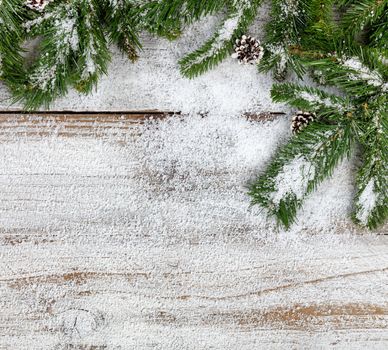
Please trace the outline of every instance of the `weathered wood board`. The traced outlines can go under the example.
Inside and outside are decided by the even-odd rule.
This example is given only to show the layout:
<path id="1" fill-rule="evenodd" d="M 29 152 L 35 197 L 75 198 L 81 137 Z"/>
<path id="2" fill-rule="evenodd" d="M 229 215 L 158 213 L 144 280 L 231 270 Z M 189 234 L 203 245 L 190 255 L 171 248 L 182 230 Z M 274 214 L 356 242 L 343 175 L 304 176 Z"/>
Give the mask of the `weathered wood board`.
<path id="1" fill-rule="evenodd" d="M 363 230 L 347 235 L 341 227 L 336 235 L 302 234 L 300 238 L 282 233 L 270 233 L 270 237 L 252 234 L 250 224 L 238 221 L 232 212 L 220 211 L 220 218 L 212 218 L 215 224 L 226 222 L 227 226 L 192 227 L 176 222 L 168 222 L 168 214 L 153 212 L 150 203 L 170 198 L 169 207 L 178 212 L 201 200 L 208 188 L 201 188 L 175 207 L 176 190 L 151 183 L 156 177 L 138 178 L 137 169 L 148 165 L 130 156 L 139 150 L 131 140 L 140 137 L 138 124 L 144 114 L 134 113 L 16 115 L 7 113 L 0 116 L 0 350 L 75 349 L 82 350 L 177 349 L 388 349 L 388 236 L 368 234 Z M 139 181 L 148 182 L 149 203 L 137 203 Z M 228 182 L 223 183 L 225 174 L 217 173 L 208 176 L 221 179 L 218 190 L 227 191 Z M 148 116 L 159 118 L 164 115 L 149 112 Z M 187 211 L 187 220 L 195 213 Z M 204 212 L 202 220 L 209 220 Z"/>

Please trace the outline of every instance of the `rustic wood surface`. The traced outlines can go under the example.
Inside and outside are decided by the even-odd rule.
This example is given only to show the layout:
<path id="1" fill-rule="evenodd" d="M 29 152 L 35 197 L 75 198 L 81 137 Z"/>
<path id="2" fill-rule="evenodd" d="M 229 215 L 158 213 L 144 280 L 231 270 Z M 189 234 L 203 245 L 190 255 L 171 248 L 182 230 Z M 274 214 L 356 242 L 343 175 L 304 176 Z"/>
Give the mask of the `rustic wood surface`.
<path id="1" fill-rule="evenodd" d="M 166 115 L 149 111 L 145 113 L 93 114 L 67 113 L 35 114 L 0 113 L 0 332 L 0 349 L 76 349 L 80 350 L 147 349 L 388 349 L 388 236 L 368 235 L 360 231 L 336 244 L 312 237 L 296 243 L 264 242 L 250 238 L 222 239 L 209 237 L 171 236 L 169 232 L 150 232 L 133 229 L 131 220 L 136 220 L 129 194 L 132 189 L 127 173 L 125 148 L 129 139 L 138 137 L 137 124 L 145 118 L 160 118 Z M 24 151 L 32 149 L 35 155 L 44 157 L 41 168 L 31 164 Z M 90 141 L 90 152 L 77 152 Z"/>

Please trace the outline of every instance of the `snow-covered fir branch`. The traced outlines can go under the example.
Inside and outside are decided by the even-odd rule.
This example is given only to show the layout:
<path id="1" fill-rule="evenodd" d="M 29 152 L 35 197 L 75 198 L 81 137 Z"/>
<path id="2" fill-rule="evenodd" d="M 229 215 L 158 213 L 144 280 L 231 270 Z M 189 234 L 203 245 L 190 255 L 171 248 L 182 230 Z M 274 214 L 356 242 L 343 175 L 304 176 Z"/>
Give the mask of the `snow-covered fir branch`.
<path id="1" fill-rule="evenodd" d="M 327 108 L 332 108 L 336 110 L 341 113 L 345 112 L 347 109 L 345 106 L 335 101 L 336 98 L 333 96 L 323 97 L 319 94 L 312 91 L 301 91 L 297 96 L 302 99 L 308 102 L 313 107 L 320 108 L 323 106 Z"/>
<path id="2" fill-rule="evenodd" d="M 47 57 L 42 57 L 38 64 L 37 69 L 30 75 L 30 82 L 32 86 L 34 86 L 43 91 L 52 91 L 55 87 L 57 80 L 64 72 L 63 70 L 71 52 L 75 52 L 78 50 L 79 38 L 77 28 L 76 14 L 74 13 L 74 9 L 69 5 L 67 5 L 46 17 L 45 20 L 49 18 L 54 33 L 52 38 L 50 38 L 50 42 L 53 46 L 53 50 L 51 53 L 47 53 Z M 43 25 L 44 21 L 38 23 Z"/>
<path id="3" fill-rule="evenodd" d="M 352 71 L 352 73 L 348 75 L 351 80 L 359 80 L 363 81 L 367 84 L 376 87 L 380 87 L 384 92 L 388 90 L 388 83 L 384 82 L 383 78 L 379 72 L 375 70 L 372 70 L 363 64 L 360 59 L 356 57 L 351 58 L 347 59 L 342 62 L 342 66 Z"/>
<path id="4" fill-rule="evenodd" d="M 315 166 L 303 156 L 299 155 L 286 164 L 284 166 L 274 179 L 275 189 L 270 195 L 270 199 L 277 207 L 280 202 L 290 196 L 294 197 L 297 200 L 302 200 L 307 191 L 309 182 L 315 177 Z"/>
<path id="5" fill-rule="evenodd" d="M 375 191 L 374 186 L 375 183 L 373 177 L 368 183 L 364 189 L 359 196 L 355 204 L 357 208 L 356 217 L 362 225 L 366 226 L 372 212 L 375 208 L 377 203 L 377 199 L 378 195 Z"/>
<path id="6" fill-rule="evenodd" d="M 187 76 L 192 77 L 204 71 L 208 68 L 216 64 L 226 57 L 233 48 L 234 40 L 246 31 L 248 26 L 254 18 L 259 2 L 258 0 L 249 0 L 239 1 L 233 0 L 231 7 L 230 5 L 231 10 L 226 20 L 209 41 L 196 51 L 183 58 L 180 62 L 182 73 Z"/>

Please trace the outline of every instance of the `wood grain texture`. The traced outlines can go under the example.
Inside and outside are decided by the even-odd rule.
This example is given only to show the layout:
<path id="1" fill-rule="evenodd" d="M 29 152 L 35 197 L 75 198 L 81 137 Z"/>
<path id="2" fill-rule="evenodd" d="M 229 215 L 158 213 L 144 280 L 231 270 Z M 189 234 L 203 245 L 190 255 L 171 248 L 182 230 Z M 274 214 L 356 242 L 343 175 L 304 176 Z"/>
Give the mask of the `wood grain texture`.
<path id="1" fill-rule="evenodd" d="M 0 114 L 0 309 L 0 349 L 76 349 L 80 350 L 181 349 L 386 349 L 388 345 L 388 237 L 367 234 L 305 235 L 300 238 L 285 234 L 249 235 L 250 225 L 236 221 L 228 226 L 229 234 L 219 227 L 194 227 L 186 233 L 186 226 L 160 221 L 153 223 L 159 215 L 151 212 L 146 203 L 136 203 L 138 182 L 151 181 L 152 177 L 141 177 L 136 171 L 142 159 L 133 160 L 130 155 L 140 151 L 132 140 L 139 137 L 138 122 L 145 114 L 55 114 L 49 115 L 24 115 Z M 156 187 L 150 182 L 148 191 L 177 198 L 171 188 Z M 206 189 L 199 189 L 195 197 L 186 200 L 198 201 Z M 161 114 L 147 113 L 159 119 Z M 221 221 L 232 221 L 226 215 Z"/>
<path id="2" fill-rule="evenodd" d="M 57 111 L 23 112 L 9 111 L 11 112 L 0 111 L 0 138 L 23 136 L 47 136 L 54 135 L 64 137 L 84 137 L 88 136 L 93 137 L 116 136 L 131 129 L 135 126 L 151 120 L 162 120 L 173 115 L 181 115 L 181 112 L 163 112 L 149 110 L 151 111 L 142 111 L 130 112 L 126 111 L 118 112 L 73 112 L 69 111 L 65 112 Z M 286 115 L 281 112 L 263 112 L 261 113 L 247 113 L 243 116 L 251 121 L 270 121 Z"/>

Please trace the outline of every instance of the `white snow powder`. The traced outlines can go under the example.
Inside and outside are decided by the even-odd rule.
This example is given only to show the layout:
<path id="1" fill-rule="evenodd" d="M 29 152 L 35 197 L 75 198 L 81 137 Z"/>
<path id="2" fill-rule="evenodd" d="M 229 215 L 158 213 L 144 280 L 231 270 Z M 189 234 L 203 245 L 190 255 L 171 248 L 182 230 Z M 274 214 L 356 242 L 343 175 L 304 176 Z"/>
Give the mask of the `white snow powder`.
<path id="1" fill-rule="evenodd" d="M 284 0 L 284 1 L 280 3 L 280 8 L 285 17 L 294 16 L 298 16 L 299 14 L 299 10 L 298 6 L 299 1 L 297 0 Z"/>
<path id="2" fill-rule="evenodd" d="M 380 87 L 385 91 L 388 89 L 388 84 L 384 83 L 381 76 L 377 71 L 373 71 L 364 65 L 362 63 L 358 58 L 354 57 L 344 61 L 343 64 L 346 67 L 351 69 L 355 71 L 355 74 L 350 76 L 350 79 L 357 80 L 361 78 L 363 80 L 368 84 L 373 86 Z"/>
<path id="3" fill-rule="evenodd" d="M 53 89 L 55 85 L 56 71 L 56 67 L 54 66 L 49 65 L 45 64 L 41 64 L 39 68 L 38 67 L 34 73 L 30 75 L 30 80 L 32 84 L 42 90 L 46 90 Z"/>
<path id="4" fill-rule="evenodd" d="M 368 224 L 368 220 L 371 213 L 375 208 L 377 203 L 377 195 L 374 189 L 374 179 L 371 179 L 360 195 L 356 204 L 358 209 L 356 215 L 357 219 L 364 225 Z"/>
<path id="5" fill-rule="evenodd" d="M 11 173 L 20 175 L 0 177 L 0 190 L 4 195 L 1 210 L 7 211 L 20 190 L 25 192 L 13 216 L 0 216 L 0 226 L 16 229 L 27 227 L 61 234 L 62 239 L 72 242 L 87 237 L 87 233 L 95 230 L 96 220 L 101 223 L 99 240 L 114 236 L 122 244 L 136 241 L 138 237 L 152 233 L 148 244 L 174 242 L 178 236 L 180 241 L 245 240 L 266 241 L 268 234 L 276 232 L 276 227 L 258 207 L 251 208 L 246 186 L 259 172 L 264 170 L 277 148 L 289 134 L 288 120 L 282 119 L 269 123 L 251 122 L 242 117 L 221 115 L 204 117 L 193 115 L 185 117 L 172 117 L 166 120 L 146 123 L 129 129 L 116 130 L 114 123 L 108 125 L 107 136 L 103 138 L 65 136 L 75 132 L 75 127 L 64 129 L 46 119 L 32 119 L 35 133 L 51 131 L 52 137 L 25 137 L 25 126 L 16 124 L 12 129 L 20 136 L 9 137 L 7 142 L 2 142 L 0 153 L 8 156 L 0 158 L 0 168 Z M 298 234 L 303 229 L 328 233 L 335 229 L 337 221 L 348 222 L 353 186 L 353 174 L 350 165 L 346 163 L 338 168 L 335 175 L 309 197 L 300 219 L 287 234 Z M 288 193 L 294 193 L 299 199 L 303 196 L 309 179 L 314 172 L 310 164 L 301 157 L 286 166 L 277 179 L 278 195 L 273 199 L 277 202 Z M 84 134 L 86 125 L 81 123 L 79 132 Z M 57 133 L 65 133 L 63 137 L 57 137 Z M 42 185 L 30 187 L 31 183 Z"/>
<path id="6" fill-rule="evenodd" d="M 300 98 L 301 98 L 311 103 L 312 104 L 318 105 L 322 105 L 328 107 L 337 109 L 339 111 L 343 111 L 344 107 L 340 104 L 334 102 L 329 98 L 323 98 L 317 94 L 306 92 L 307 91 L 303 91 L 299 94 Z"/>
<path id="7" fill-rule="evenodd" d="M 183 33 L 182 37 L 174 42 L 146 35 L 142 37 L 143 50 L 139 52 L 139 60 L 133 64 L 114 46 L 110 48 L 113 52 L 112 62 L 109 67 L 108 74 L 100 79 L 97 90 L 87 96 L 72 90 L 63 98 L 57 100 L 51 107 L 55 110 L 155 110 L 179 111 L 186 114 L 205 112 L 212 114 L 239 115 L 245 112 L 272 111 L 289 111 L 287 106 L 273 102 L 270 95 L 273 80 L 270 74 L 259 74 L 255 66 L 242 66 L 229 57 L 214 69 L 194 79 L 186 79 L 180 73 L 177 61 L 183 56 L 208 40 L 210 34 L 216 30 L 221 18 L 212 16 L 207 17 L 196 23 Z M 0 84 L 0 108 L 5 109 L 9 108 L 8 92 L 5 86 Z M 259 21 L 249 31 L 260 38 L 265 20 L 263 13 L 259 13 Z"/>
<path id="8" fill-rule="evenodd" d="M 237 16 L 235 17 L 233 17 L 227 20 L 224 25 L 219 32 L 219 36 L 218 39 L 223 42 L 228 41 L 230 40 L 234 32 L 237 28 L 239 21 L 240 18 Z"/>
<path id="9" fill-rule="evenodd" d="M 289 195 L 294 195 L 298 199 L 302 199 L 306 193 L 309 181 L 313 179 L 315 175 L 315 168 L 313 164 L 312 164 L 303 157 L 297 157 L 291 162 L 283 167 L 282 171 L 279 173 L 275 180 L 275 190 L 271 197 L 272 201 L 276 204 L 279 204 L 281 200 L 286 198 Z"/>

